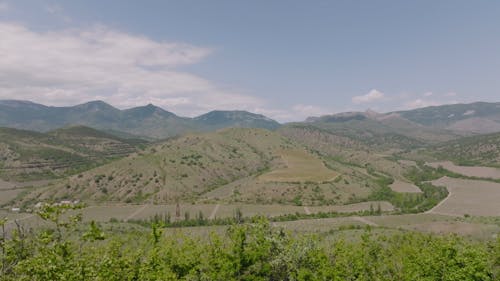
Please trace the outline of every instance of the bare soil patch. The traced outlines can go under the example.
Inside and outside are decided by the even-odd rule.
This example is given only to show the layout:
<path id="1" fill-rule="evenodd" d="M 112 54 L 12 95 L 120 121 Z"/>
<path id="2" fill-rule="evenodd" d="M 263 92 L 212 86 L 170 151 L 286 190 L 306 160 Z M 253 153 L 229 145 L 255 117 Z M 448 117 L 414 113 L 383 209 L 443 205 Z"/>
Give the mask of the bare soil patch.
<path id="1" fill-rule="evenodd" d="M 486 181 L 471 180 L 459 179 L 447 177 L 442 178 L 432 182 L 435 186 L 445 186 L 450 193 L 448 197 L 430 211 L 430 213 L 461 216 L 467 214 L 477 216 L 500 216 L 500 184 Z"/>
<path id="2" fill-rule="evenodd" d="M 389 186 L 393 191 L 397 192 L 406 193 L 422 193 L 422 192 L 419 187 L 413 184 L 398 180 L 396 180 Z"/>

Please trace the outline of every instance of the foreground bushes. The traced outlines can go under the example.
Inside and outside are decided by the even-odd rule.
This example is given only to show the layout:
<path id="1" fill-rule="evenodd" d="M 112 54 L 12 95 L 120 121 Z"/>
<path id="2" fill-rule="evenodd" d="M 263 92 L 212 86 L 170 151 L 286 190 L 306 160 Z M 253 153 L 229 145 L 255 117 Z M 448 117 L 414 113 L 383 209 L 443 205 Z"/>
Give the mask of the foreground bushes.
<path id="1" fill-rule="evenodd" d="M 331 243 L 317 236 L 301 235 L 296 237 L 270 225 L 265 219 L 256 218 L 252 224 L 232 225 L 224 235 L 214 234 L 199 239 L 181 234 L 163 235 L 160 225 L 153 225 L 149 234 L 131 232 L 125 235 L 106 234 L 95 224 L 88 224 L 84 232 L 72 223 L 78 220 L 55 221 L 53 229 L 26 236 L 16 233 L 2 241 L 2 280 L 209 280 L 413 280 L 498 280 L 496 270 L 500 257 L 500 243 L 478 244 L 455 237 L 440 237 L 414 233 L 408 233 L 386 236 L 372 234 L 368 231 L 359 239 L 351 241 L 336 240 Z"/>

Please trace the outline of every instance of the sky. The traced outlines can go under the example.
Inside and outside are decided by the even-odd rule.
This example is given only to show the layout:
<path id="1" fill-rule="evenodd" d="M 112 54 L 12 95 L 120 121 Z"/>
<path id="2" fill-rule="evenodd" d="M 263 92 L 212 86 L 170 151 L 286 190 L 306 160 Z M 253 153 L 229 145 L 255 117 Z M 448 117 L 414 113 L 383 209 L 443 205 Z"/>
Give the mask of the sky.
<path id="1" fill-rule="evenodd" d="M 196 116 L 212 110 L 246 110 L 268 116 L 282 122 L 303 120 L 307 117 L 350 111 L 372 110 L 386 112 L 434 105 L 480 101 L 500 101 L 500 1 L 441 1 L 437 0 L 401 1 L 370 0 L 316 1 L 242 1 L 92 0 L 0 0 L 0 99 L 18 99 L 58 106 L 74 105 L 92 100 L 102 100 L 122 109 L 151 103 L 182 116 Z"/>

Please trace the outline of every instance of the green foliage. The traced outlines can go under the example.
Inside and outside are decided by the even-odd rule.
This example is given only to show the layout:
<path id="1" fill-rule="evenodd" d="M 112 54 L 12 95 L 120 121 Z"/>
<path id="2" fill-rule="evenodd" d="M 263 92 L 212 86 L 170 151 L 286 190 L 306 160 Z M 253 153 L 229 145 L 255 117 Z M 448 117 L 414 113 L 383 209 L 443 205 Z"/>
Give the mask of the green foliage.
<path id="1" fill-rule="evenodd" d="M 498 267 L 500 259 L 500 239 L 488 245 L 471 242 L 454 236 L 440 237 L 415 233 L 405 233 L 386 236 L 374 235 L 368 230 L 362 235 L 361 240 L 342 240 L 328 241 L 313 235 L 291 235 L 282 229 L 273 227 L 266 219 L 255 217 L 250 224 L 233 225 L 222 235 L 213 233 L 201 240 L 179 233 L 164 236 L 161 224 L 151 224 L 151 239 L 142 239 L 143 233 L 131 233 L 118 236 L 112 234 L 103 242 L 103 233 L 95 223 L 90 223 L 81 240 L 67 237 L 61 240 L 47 239 L 46 231 L 30 236 L 14 234 L 2 241 L 2 273 L 0 280 L 199 280 L 391 280 L 498 280 Z M 51 214 L 57 213 L 57 209 L 47 210 Z"/>

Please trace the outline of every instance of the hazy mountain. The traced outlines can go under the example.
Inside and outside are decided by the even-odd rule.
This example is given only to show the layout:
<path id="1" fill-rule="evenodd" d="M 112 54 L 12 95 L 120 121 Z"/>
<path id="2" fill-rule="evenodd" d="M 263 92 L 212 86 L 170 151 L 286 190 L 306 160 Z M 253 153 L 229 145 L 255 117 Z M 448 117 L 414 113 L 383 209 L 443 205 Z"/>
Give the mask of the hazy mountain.
<path id="1" fill-rule="evenodd" d="M 468 104 L 457 104 L 427 107 L 413 110 L 405 111 L 395 112 L 404 118 L 419 124 L 432 127 L 460 131 L 478 133 L 491 133 L 500 131 L 500 103 L 495 103 L 477 102 Z"/>
<path id="2" fill-rule="evenodd" d="M 412 110 L 383 113 L 378 113 L 373 111 L 359 112 L 348 112 L 317 117 L 309 117 L 302 123 L 295 123 L 292 125 L 304 124 L 322 129 L 337 135 L 350 137 L 371 146 L 402 148 L 420 146 L 456 139 L 466 135 L 500 132 L 500 103 L 477 102 L 469 104 L 456 104 L 421 108 Z"/>
<path id="3" fill-rule="evenodd" d="M 259 114 L 256 114 L 244 111 L 212 111 L 202 115 L 195 118 L 194 119 L 198 125 L 204 128 L 211 128 L 230 127 L 253 128 L 277 129 L 280 125 L 279 123 L 271 119 Z"/>
<path id="4" fill-rule="evenodd" d="M 304 122 L 287 124 L 286 126 L 291 129 L 297 129 L 305 126 L 319 129 L 339 137 L 347 137 L 374 149 L 386 150 L 389 149 L 402 149 L 413 148 L 426 145 L 428 143 L 433 143 L 450 140 L 456 138 L 456 134 L 450 131 L 440 130 L 413 122 L 394 113 L 382 114 L 371 111 L 365 112 L 349 112 L 323 116 L 319 117 L 310 117 Z"/>
<path id="5" fill-rule="evenodd" d="M 279 123 L 264 116 L 243 111 L 213 111 L 195 118 L 181 117 L 151 104 L 124 110 L 120 110 L 102 101 L 94 101 L 70 107 L 59 107 L 45 106 L 27 101 L 3 100 L 0 104 L 0 126 L 44 132 L 71 125 L 83 125 L 107 131 L 121 136 L 132 135 L 156 139 L 170 137 L 189 132 L 208 131 L 229 127 L 245 127 L 274 129 L 279 127 Z"/>

